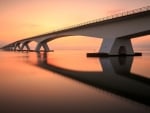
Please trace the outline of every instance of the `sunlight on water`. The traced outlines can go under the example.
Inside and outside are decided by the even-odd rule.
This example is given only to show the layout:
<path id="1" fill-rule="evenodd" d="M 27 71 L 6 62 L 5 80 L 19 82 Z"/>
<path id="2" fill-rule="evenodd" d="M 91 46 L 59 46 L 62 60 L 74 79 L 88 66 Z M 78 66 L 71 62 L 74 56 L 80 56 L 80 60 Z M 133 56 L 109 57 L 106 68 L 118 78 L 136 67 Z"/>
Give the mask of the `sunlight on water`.
<path id="1" fill-rule="evenodd" d="M 72 70 L 89 71 L 102 71 L 102 67 L 100 63 L 99 59 L 91 58 L 87 58 L 84 51 L 74 51 L 76 52 L 61 50 L 63 51 L 56 51 L 53 53 L 54 52 L 48 53 L 47 52 L 48 56 L 47 54 L 48 63 L 58 66 L 65 68 L 72 69 Z M 37 54 L 35 53 L 29 53 L 28 56 L 29 54 L 28 60 L 33 63 L 36 64 L 38 59 L 37 58 Z"/>
<path id="2" fill-rule="evenodd" d="M 143 81 L 138 80 L 137 82 L 131 79 L 125 75 L 119 75 L 129 70 L 130 66 L 128 62 L 125 66 L 128 69 L 123 69 L 124 66 L 117 69 L 119 63 L 117 64 L 115 59 L 111 59 L 87 58 L 85 52 L 68 52 L 60 51 L 46 54 L 46 57 L 43 57 L 44 53 L 36 54 L 38 53 L 6 52 L 1 51 L 0 58 L 0 97 L 0 110 L 12 112 L 21 111 L 37 111 L 42 113 L 46 111 L 58 113 L 62 112 L 69 113 L 86 113 L 97 113 L 101 112 L 105 113 L 112 112 L 118 113 L 135 112 L 149 113 L 150 109 L 147 105 L 148 101 L 144 102 L 143 100 L 128 97 L 124 95 L 127 91 L 127 95 L 128 94 L 136 92 L 138 97 L 138 91 L 133 91 L 132 87 L 141 88 L 141 92 L 139 91 L 139 95 L 145 95 L 145 99 L 148 95 L 144 93 L 144 90 L 150 89 L 148 83 L 143 85 Z M 145 61 L 150 59 L 148 55 L 143 57 L 135 57 L 133 61 L 133 65 L 131 70 L 140 74 L 146 76 L 150 71 L 148 70 L 149 62 Z M 146 65 L 146 72 L 142 67 L 142 65 Z M 141 64 L 144 60 L 145 64 Z M 150 91 L 146 92 L 149 94 Z M 133 59 L 126 60 L 129 61 Z M 140 73 L 138 71 L 141 69 Z M 130 74 L 130 72 L 127 73 Z"/>
<path id="3" fill-rule="evenodd" d="M 143 54 L 145 55 L 140 57 L 135 57 L 133 62 L 131 72 L 134 73 L 135 73 L 148 78 L 150 79 L 150 67 L 149 69 L 150 65 L 150 55 L 148 52 L 147 54 Z"/>

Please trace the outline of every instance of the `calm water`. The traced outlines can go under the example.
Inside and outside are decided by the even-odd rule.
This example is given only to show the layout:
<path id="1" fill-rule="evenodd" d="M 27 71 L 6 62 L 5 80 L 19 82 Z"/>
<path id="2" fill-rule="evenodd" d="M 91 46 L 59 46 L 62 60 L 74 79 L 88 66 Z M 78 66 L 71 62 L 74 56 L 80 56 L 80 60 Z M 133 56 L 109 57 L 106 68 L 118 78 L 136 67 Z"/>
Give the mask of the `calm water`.
<path id="1" fill-rule="evenodd" d="M 7 112 L 11 113 L 34 112 L 38 112 L 45 113 L 43 112 L 56 113 L 108 113 L 112 112 L 117 113 L 150 113 L 150 54 L 146 53 L 140 57 L 127 57 L 99 58 L 87 58 L 85 52 L 86 51 L 57 51 L 49 53 L 37 53 L 7 52 L 1 51 L 0 54 L 0 112 L 3 113 Z"/>

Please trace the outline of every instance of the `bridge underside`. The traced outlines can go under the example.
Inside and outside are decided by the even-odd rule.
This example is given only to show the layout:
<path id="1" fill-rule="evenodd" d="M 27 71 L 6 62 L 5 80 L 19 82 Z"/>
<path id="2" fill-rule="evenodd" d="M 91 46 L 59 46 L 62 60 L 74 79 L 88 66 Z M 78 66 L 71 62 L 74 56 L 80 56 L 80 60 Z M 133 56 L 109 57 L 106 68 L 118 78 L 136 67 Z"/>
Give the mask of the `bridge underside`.
<path id="1" fill-rule="evenodd" d="M 98 53 L 87 53 L 87 56 L 91 57 L 94 56 L 128 56 L 141 55 L 140 53 L 136 54 L 134 52 L 130 38 L 119 38 L 113 39 L 115 38 L 110 39 L 104 38 L 101 47 Z M 29 42 L 25 42 L 21 44 L 22 43 L 18 43 L 13 46 L 6 48 L 7 50 L 22 51 L 31 51 L 40 52 L 41 50 L 41 48 L 42 46 L 44 50 L 41 51 L 47 52 L 51 52 L 53 50 L 50 50 L 49 46 L 48 46 L 46 41 L 37 43 L 37 45 L 35 49 L 33 50 L 32 51 L 30 47 L 29 44 L 31 42 L 27 41 Z"/>
<path id="2" fill-rule="evenodd" d="M 147 35 L 150 34 L 150 30 L 147 31 L 138 33 L 122 37 L 116 38 L 103 38 L 103 41 L 101 47 L 97 53 L 87 53 L 87 56 L 90 57 L 100 57 L 117 56 L 140 56 L 143 54 L 139 53 L 134 53 L 133 46 L 132 48 L 131 38 L 135 38 L 141 36 Z M 51 50 L 47 44 L 48 42 L 58 38 L 61 38 L 61 36 L 53 38 L 50 38 L 52 37 L 46 39 L 46 40 L 39 41 L 39 43 L 37 40 L 37 44 L 34 50 L 31 50 L 31 46 L 30 48 L 29 43 L 36 40 L 29 40 L 21 42 L 15 42 L 14 44 L 10 45 L 3 49 L 6 49 L 4 50 L 17 51 L 31 51 L 38 52 L 42 51 L 47 52 L 53 52 L 53 50 Z M 43 50 L 40 49 L 43 48 Z"/>

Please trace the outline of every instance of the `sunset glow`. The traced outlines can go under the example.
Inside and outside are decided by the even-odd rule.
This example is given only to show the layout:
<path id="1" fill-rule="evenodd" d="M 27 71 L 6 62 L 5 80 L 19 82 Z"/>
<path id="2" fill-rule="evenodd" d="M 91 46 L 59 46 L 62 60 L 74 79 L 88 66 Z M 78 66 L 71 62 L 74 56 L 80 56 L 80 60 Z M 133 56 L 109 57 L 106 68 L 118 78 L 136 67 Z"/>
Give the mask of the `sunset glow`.
<path id="1" fill-rule="evenodd" d="M 0 101 L 0 113 L 46 113 L 114 113 L 149 113 L 150 97 L 150 24 L 150 0 L 0 0 Z"/>
<path id="2" fill-rule="evenodd" d="M 146 6 L 150 4 L 150 0 L 138 0 L 134 1 L 128 0 L 125 1 L 119 0 L 69 0 L 1 0 L 0 3 L 0 12 L 1 16 L 0 21 L 0 31 L 1 29 L 0 36 L 0 45 L 8 44 L 8 43 L 21 39 L 37 35 L 42 34 L 66 27 L 71 25 L 75 25 L 84 22 L 104 17 L 110 15 L 123 12 L 126 11 Z M 136 46 L 140 45 L 142 48 L 143 44 L 145 47 L 145 42 L 150 42 L 150 39 L 146 38 L 142 38 L 142 44 L 141 41 L 135 41 Z M 94 42 L 90 45 L 95 45 L 95 43 L 101 43 L 96 41 L 99 41 L 97 40 L 87 38 L 89 39 L 83 41 L 86 41 L 88 46 L 89 44 L 87 43 Z M 65 45 L 66 41 L 63 41 L 63 39 L 59 39 L 55 42 Z M 66 40 L 73 44 L 73 43 L 75 43 L 70 40 L 75 40 L 71 38 L 71 39 Z M 78 44 L 80 44 L 77 46 L 81 46 L 80 41 L 81 40 L 77 39 Z M 52 43 L 52 46 L 59 46 L 54 43 Z M 146 47 L 149 47 L 147 43 Z M 82 39 L 81 42 L 83 42 Z"/>

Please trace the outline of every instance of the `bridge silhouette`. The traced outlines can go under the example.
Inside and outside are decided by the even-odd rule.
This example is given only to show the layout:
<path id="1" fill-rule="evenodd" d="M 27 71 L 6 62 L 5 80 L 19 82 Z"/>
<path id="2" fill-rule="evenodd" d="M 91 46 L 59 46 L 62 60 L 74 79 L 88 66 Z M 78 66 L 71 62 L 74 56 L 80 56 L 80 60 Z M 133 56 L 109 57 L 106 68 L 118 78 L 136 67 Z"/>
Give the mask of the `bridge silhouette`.
<path id="1" fill-rule="evenodd" d="M 33 64 L 31 60 L 29 60 L 29 57 L 24 57 L 27 62 L 28 63 L 50 71 L 57 73 L 61 75 L 81 82 L 91 86 L 95 87 L 99 89 L 102 89 L 107 91 L 118 95 L 135 101 L 149 106 L 150 104 L 150 79 L 138 74 L 131 73 L 131 69 L 133 61 L 133 57 L 132 56 L 124 57 L 113 57 L 101 58 L 99 59 L 101 66 L 102 64 L 103 71 L 83 71 L 65 68 L 60 66 L 55 65 L 51 63 L 51 58 L 48 57 L 48 53 L 46 52 L 43 53 L 37 52 L 37 62 Z"/>
<path id="2" fill-rule="evenodd" d="M 98 38 L 102 38 L 103 40 L 101 48 L 99 50 L 98 54 L 113 55 L 135 55 L 134 51 L 132 46 L 131 39 L 134 38 L 141 36 L 148 35 L 150 34 L 150 21 L 149 23 L 150 17 L 150 6 L 146 6 L 141 8 L 121 13 L 113 15 L 93 21 L 91 21 L 62 29 L 48 33 L 36 36 L 31 37 L 13 42 L 3 47 L 1 48 L 5 50 L 10 50 L 17 51 L 15 50 L 23 51 L 25 47 L 29 51 L 32 49 L 29 47 L 29 43 L 33 41 L 36 41 L 37 43 L 36 47 L 34 51 L 39 52 L 41 48 L 42 47 L 43 47 L 45 52 L 47 52 L 51 51 L 48 46 L 47 43 L 48 42 L 58 38 L 60 38 L 68 36 L 75 36 L 77 35 L 94 37 Z"/>

